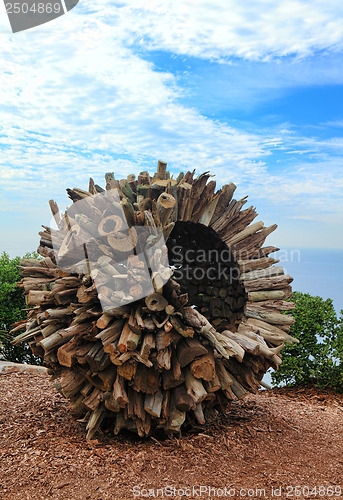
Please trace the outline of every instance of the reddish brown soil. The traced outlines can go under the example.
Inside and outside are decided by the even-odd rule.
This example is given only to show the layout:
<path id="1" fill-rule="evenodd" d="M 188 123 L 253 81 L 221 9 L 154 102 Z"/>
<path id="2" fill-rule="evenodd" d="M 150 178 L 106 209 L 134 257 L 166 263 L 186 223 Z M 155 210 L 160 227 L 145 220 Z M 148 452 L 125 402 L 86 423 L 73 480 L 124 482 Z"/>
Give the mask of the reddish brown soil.
<path id="1" fill-rule="evenodd" d="M 71 419 L 66 401 L 56 392 L 45 375 L 1 374 L 0 379 L 1 472 L 0 499 L 63 499 L 126 500 L 134 498 L 207 498 L 258 498 L 337 498 L 340 490 L 330 490 L 332 486 L 341 486 L 343 495 L 343 397 L 313 389 L 299 390 L 283 389 L 263 392 L 233 404 L 229 412 L 221 417 L 215 426 L 207 426 L 197 434 L 188 434 L 179 439 L 142 439 L 130 434 L 114 437 L 99 435 L 97 440 L 86 442 L 83 427 Z M 214 491 L 199 490 L 199 486 L 223 489 Z M 295 486 L 309 487 L 310 490 L 294 490 Z M 276 496 L 275 489 L 281 487 L 281 496 Z"/>

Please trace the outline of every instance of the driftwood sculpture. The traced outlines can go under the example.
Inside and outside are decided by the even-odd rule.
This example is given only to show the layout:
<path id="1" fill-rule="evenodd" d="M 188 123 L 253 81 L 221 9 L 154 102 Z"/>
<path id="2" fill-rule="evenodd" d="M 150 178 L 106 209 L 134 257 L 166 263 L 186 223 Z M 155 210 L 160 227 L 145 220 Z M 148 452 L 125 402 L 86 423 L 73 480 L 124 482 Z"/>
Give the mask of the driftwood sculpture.
<path id="1" fill-rule="evenodd" d="M 86 426 L 88 440 L 103 426 L 111 424 L 116 435 L 122 428 L 136 431 L 141 436 L 148 435 L 157 427 L 169 432 L 179 432 L 181 428 L 205 423 L 206 416 L 224 408 L 233 400 L 258 391 L 263 376 L 270 367 L 277 369 L 281 362 L 281 351 L 285 344 L 298 341 L 287 333 L 293 321 L 293 316 L 281 313 L 295 307 L 290 301 L 292 280 L 270 255 L 278 249 L 274 247 L 263 247 L 264 240 L 277 226 L 264 227 L 262 222 L 252 223 L 257 214 L 253 207 L 242 209 L 247 199 L 233 200 L 235 185 L 231 183 L 219 190 L 208 172 L 194 179 L 194 171 L 171 179 L 164 162 L 159 162 L 157 172 L 152 178 L 147 171 L 117 182 L 112 174 L 106 174 L 106 191 L 90 180 L 88 191 L 75 188 L 66 190 L 73 203 L 64 214 L 60 214 L 56 202 L 49 201 L 57 228 L 43 227 L 38 253 L 43 256 L 43 260 L 25 259 L 21 261 L 22 280 L 19 285 L 24 290 L 29 311 L 27 320 L 16 325 L 13 331 L 26 330 L 15 338 L 14 344 L 28 340 L 34 354 L 43 358 L 57 387 L 70 401 L 71 413 Z"/>

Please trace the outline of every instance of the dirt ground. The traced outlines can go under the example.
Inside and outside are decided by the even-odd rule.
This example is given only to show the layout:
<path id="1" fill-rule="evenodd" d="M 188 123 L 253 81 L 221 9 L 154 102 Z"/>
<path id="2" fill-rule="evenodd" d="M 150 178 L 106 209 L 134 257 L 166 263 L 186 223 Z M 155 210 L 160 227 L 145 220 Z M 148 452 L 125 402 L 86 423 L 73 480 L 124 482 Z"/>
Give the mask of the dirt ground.
<path id="1" fill-rule="evenodd" d="M 90 442 L 86 441 L 83 427 L 71 418 L 66 400 L 53 388 L 46 375 L 15 374 L 0 374 L 0 412 L 1 466 L 0 498 L 8 500 L 23 499 L 62 499 L 127 500 L 135 498 L 204 498 L 334 498 L 343 497 L 343 397 L 313 389 L 299 390 L 284 389 L 260 392 L 234 404 L 226 415 L 222 415 L 216 425 L 204 427 L 200 432 L 186 435 L 179 439 L 141 439 L 129 433 L 116 437 L 102 435 Z"/>

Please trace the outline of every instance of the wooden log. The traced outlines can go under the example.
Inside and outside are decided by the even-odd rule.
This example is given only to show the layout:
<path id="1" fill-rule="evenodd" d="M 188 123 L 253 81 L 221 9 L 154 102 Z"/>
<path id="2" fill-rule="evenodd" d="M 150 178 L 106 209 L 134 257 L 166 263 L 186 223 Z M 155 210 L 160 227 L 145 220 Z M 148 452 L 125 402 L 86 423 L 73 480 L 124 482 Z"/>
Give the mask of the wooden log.
<path id="1" fill-rule="evenodd" d="M 93 347 L 90 349 L 86 355 L 86 360 L 90 367 L 93 372 L 98 372 L 104 370 L 110 365 L 110 358 L 108 354 L 104 351 L 101 340 L 98 342 L 94 343 Z"/>
<path id="2" fill-rule="evenodd" d="M 185 371 L 185 385 L 187 389 L 188 394 L 190 395 L 196 404 L 200 403 L 206 398 L 207 394 L 207 393 L 203 385 L 200 380 L 194 377 L 191 372 L 190 368 L 186 368 Z"/>
<path id="3" fill-rule="evenodd" d="M 10 331 L 11 334 L 17 331 L 19 331 L 25 328 L 27 324 L 28 320 L 26 319 L 24 319 L 24 320 L 16 322 L 12 325 L 12 329 Z M 37 323 L 36 324 L 37 326 Z"/>
<path id="4" fill-rule="evenodd" d="M 18 288 L 22 288 L 27 293 L 31 290 L 49 291 L 51 288 L 54 282 L 54 278 L 51 279 L 47 278 L 23 278 L 18 284 Z"/>
<path id="5" fill-rule="evenodd" d="M 254 234 L 258 231 L 264 228 L 264 226 L 263 222 L 259 221 L 259 222 L 253 224 L 237 234 L 227 240 L 225 239 L 226 244 L 229 246 L 236 244 L 241 241 L 250 236 Z"/>
<path id="6" fill-rule="evenodd" d="M 178 204 L 178 220 L 183 222 L 184 218 L 186 209 L 190 195 L 192 187 L 192 185 L 188 183 L 184 182 L 178 186 L 177 194 Z"/>
<path id="7" fill-rule="evenodd" d="M 205 187 L 200 198 L 197 201 L 194 207 L 191 217 L 191 221 L 195 223 L 197 223 L 201 217 L 206 207 L 212 199 L 215 191 L 216 186 L 216 182 L 214 181 L 210 181 Z"/>
<path id="8" fill-rule="evenodd" d="M 160 294 L 158 293 L 153 293 L 145 298 L 145 303 L 149 310 L 154 312 L 157 311 L 163 311 L 166 307 L 168 304 L 167 300 Z"/>
<path id="9" fill-rule="evenodd" d="M 176 201 L 174 197 L 170 194 L 166 193 L 162 193 L 158 198 L 156 203 L 160 221 L 163 226 L 165 226 L 168 222 L 171 216 L 173 210 L 176 204 Z"/>
<path id="10" fill-rule="evenodd" d="M 275 326 L 260 320 L 252 318 L 247 318 L 249 319 L 244 320 L 244 324 L 248 326 L 253 331 L 259 334 L 266 340 L 274 344 L 278 345 L 281 343 L 291 344 L 295 343 L 299 343 L 299 340 L 291 336 L 279 328 Z"/>
<path id="11" fill-rule="evenodd" d="M 238 343 L 244 350 L 250 354 L 255 355 L 259 355 L 260 351 L 260 347 L 259 344 L 255 341 L 244 336 L 227 330 L 226 330 L 221 333 L 224 335 Z"/>
<path id="12" fill-rule="evenodd" d="M 78 418 L 84 416 L 87 411 L 86 407 L 84 406 L 83 402 L 84 396 L 83 398 L 82 394 L 77 394 L 77 395 L 71 398 L 70 399 L 69 407 L 72 414 L 74 418 Z"/>
<path id="13" fill-rule="evenodd" d="M 244 314 L 248 317 L 258 319 L 270 324 L 279 325 L 292 325 L 295 320 L 293 316 L 283 314 L 279 314 L 275 312 L 271 312 L 263 306 L 262 307 L 255 304 L 247 303 L 244 309 Z"/>
<path id="14" fill-rule="evenodd" d="M 57 354 L 58 361 L 62 366 L 69 367 L 73 366 L 77 361 L 76 354 L 79 347 L 77 339 L 73 338 L 71 340 L 62 346 L 58 349 Z"/>
<path id="15" fill-rule="evenodd" d="M 24 266 L 26 267 L 20 266 L 19 267 L 21 276 L 25 277 L 38 278 L 57 278 L 59 275 L 59 270 L 56 268 L 45 268 L 41 266 L 40 267 L 36 266 L 35 267 L 31 266 L 32 267 Z"/>
<path id="16" fill-rule="evenodd" d="M 232 219 L 229 224 L 224 227 L 219 233 L 220 237 L 228 240 L 238 234 L 246 228 L 247 228 L 251 222 L 258 216 L 253 206 L 241 211 L 234 217 Z"/>
<path id="17" fill-rule="evenodd" d="M 126 322 L 121 333 L 118 344 L 118 348 L 121 353 L 127 352 L 128 348 L 128 340 L 132 338 L 132 335 L 137 335 L 133 333 L 129 327 L 128 322 Z"/>
<path id="18" fill-rule="evenodd" d="M 117 375 L 116 379 L 113 385 L 113 398 L 114 402 L 120 406 L 120 408 L 124 408 L 129 402 L 127 394 L 125 389 L 124 382 L 124 378 L 119 375 Z"/>
<path id="19" fill-rule="evenodd" d="M 94 345 L 93 342 L 87 342 L 79 345 L 75 353 L 76 360 L 79 365 L 87 365 L 86 355 Z"/>
<path id="20" fill-rule="evenodd" d="M 263 278 L 255 280 L 248 281 L 244 283 L 245 288 L 247 292 L 263 290 L 262 291 L 268 290 L 272 290 L 283 289 L 289 284 L 293 281 L 293 278 L 288 275 L 279 276 L 268 278 Z"/>
<path id="21" fill-rule="evenodd" d="M 103 406 L 100 406 L 92 412 L 90 417 L 86 426 L 87 433 L 86 438 L 87 440 L 91 440 L 99 429 L 102 422 L 105 416 L 105 411 Z"/>
<path id="22" fill-rule="evenodd" d="M 53 261 L 52 258 L 48 256 L 45 256 L 43 259 L 39 260 L 40 266 L 47 268 L 50 268 L 57 269 L 58 266 L 57 265 L 54 259 Z"/>
<path id="23" fill-rule="evenodd" d="M 256 280 L 263 278 L 268 278 L 276 276 L 284 275 L 284 272 L 282 266 L 274 266 L 263 269 L 260 269 L 248 272 L 240 275 L 240 279 L 245 285 L 247 281 Z"/>
<path id="24" fill-rule="evenodd" d="M 109 367 L 102 371 L 98 372 L 97 376 L 99 380 L 99 387 L 104 391 L 109 391 L 112 389 L 116 376 L 116 372 L 112 365 L 109 366 Z"/>
<path id="25" fill-rule="evenodd" d="M 167 164 L 167 163 L 162 161 L 158 161 L 158 165 L 156 174 L 155 174 L 157 179 L 164 180 L 168 179 L 169 176 L 166 170 Z"/>
<path id="26" fill-rule="evenodd" d="M 151 185 L 151 198 L 153 201 L 157 201 L 158 197 L 164 192 L 169 184 L 174 185 L 176 185 L 176 181 L 172 179 L 164 179 L 166 180 L 155 179 Z"/>
<path id="27" fill-rule="evenodd" d="M 193 325 L 203 337 L 207 338 L 215 349 L 225 358 L 229 358 L 231 356 L 235 356 L 240 361 L 242 361 L 244 356 L 244 349 L 235 342 L 217 332 L 204 316 L 194 309 L 190 307 L 185 307 L 183 313 L 184 313 L 184 317 L 188 323 Z"/>
<path id="28" fill-rule="evenodd" d="M 262 245 L 269 234 L 276 230 L 277 225 L 276 224 L 266 227 L 246 238 L 238 243 L 230 244 L 231 249 L 237 261 L 243 258 L 249 259 L 257 254 L 258 256 L 258 251 Z"/>
<path id="29" fill-rule="evenodd" d="M 126 222 L 128 226 L 128 227 L 132 228 L 135 224 L 135 211 L 133 206 L 132 203 L 125 198 L 124 197 L 121 201 L 121 206 L 124 213 Z"/>
<path id="30" fill-rule="evenodd" d="M 226 208 L 229 204 L 232 198 L 233 194 L 236 189 L 236 186 L 232 183 L 223 186 L 222 189 L 218 202 L 213 215 L 210 222 L 210 225 L 213 226 L 216 221 L 222 216 Z"/>
<path id="31" fill-rule="evenodd" d="M 153 417 L 156 418 L 160 418 L 162 409 L 163 396 L 162 392 L 159 390 L 153 394 L 148 394 L 145 396 L 144 403 L 144 410 Z"/>
<path id="32" fill-rule="evenodd" d="M 167 347 L 163 349 L 162 349 L 157 352 L 156 361 L 157 366 L 159 370 L 170 370 L 171 366 L 171 356 L 172 352 L 171 347 Z"/>
<path id="33" fill-rule="evenodd" d="M 202 379 L 206 381 L 210 381 L 214 379 L 215 375 L 215 360 L 212 352 L 207 353 L 209 354 L 204 355 L 197 359 L 193 361 L 190 365 L 191 373 L 195 378 Z"/>
<path id="34" fill-rule="evenodd" d="M 119 253 L 128 253 L 133 251 L 137 245 L 138 239 L 137 231 L 134 227 L 130 227 L 129 231 L 125 233 L 119 231 L 111 234 L 107 236 L 107 241 L 110 246 L 114 250 Z"/>
<path id="35" fill-rule="evenodd" d="M 208 381 L 204 381 L 204 386 L 207 392 L 209 393 L 213 393 L 221 389 L 221 384 L 218 377 L 217 373 L 215 371 L 215 375 L 213 379 L 213 380 Z"/>
<path id="36" fill-rule="evenodd" d="M 177 351 L 177 355 L 181 368 L 189 364 L 196 358 L 203 355 L 208 354 L 208 351 L 203 344 L 200 343 L 197 339 L 189 338 L 185 338 L 178 344 Z"/>
<path id="37" fill-rule="evenodd" d="M 195 206 L 197 201 L 201 196 L 205 188 L 207 181 L 210 176 L 208 172 L 202 174 L 193 182 L 184 212 L 183 219 L 185 221 L 190 221 Z"/>
<path id="38" fill-rule="evenodd" d="M 256 259 L 238 260 L 237 264 L 238 264 L 242 273 L 245 273 L 251 271 L 268 268 L 274 264 L 279 262 L 279 259 L 275 259 L 270 257 L 262 257 L 264 258 Z"/>
<path id="39" fill-rule="evenodd" d="M 236 360 L 232 358 L 231 360 L 225 362 L 230 373 L 234 373 L 237 380 L 243 387 L 251 393 L 256 394 L 259 389 L 260 389 L 260 385 L 259 381 L 255 377 L 255 375 L 252 369 L 246 365 L 240 364 Z"/>
<path id="40" fill-rule="evenodd" d="M 173 330 L 166 332 L 164 330 L 160 330 L 156 335 L 156 346 L 157 350 L 161 350 L 166 348 L 172 344 L 172 343 L 176 343 L 178 342 L 180 338 L 179 334 Z"/>
<path id="41" fill-rule="evenodd" d="M 32 306 L 39 305 L 42 303 L 46 304 L 50 304 L 54 303 L 54 299 L 52 293 L 48 291 L 35 290 L 31 290 L 27 293 L 29 294 L 26 296 L 26 303 L 28 306 Z"/>
<path id="42" fill-rule="evenodd" d="M 184 376 L 181 370 L 181 366 L 174 350 L 172 353 L 170 370 L 162 372 L 163 388 L 165 391 L 172 388 L 176 387 L 184 382 Z"/>
<path id="43" fill-rule="evenodd" d="M 161 411 L 160 424 L 163 425 L 168 421 L 169 417 L 171 401 L 171 391 L 167 390 L 168 391 L 164 391 L 163 396 L 162 407 Z"/>
<path id="44" fill-rule="evenodd" d="M 213 197 L 209 204 L 207 206 L 203 211 L 200 217 L 198 222 L 203 225 L 205 226 L 209 226 L 211 221 L 212 220 L 217 206 L 219 202 L 222 191 L 220 189 Z"/>
<path id="45" fill-rule="evenodd" d="M 283 300 L 266 300 L 262 301 L 249 301 L 247 304 L 253 305 L 257 307 L 273 311 L 273 310 L 282 311 L 290 311 L 295 309 L 295 304 L 292 302 L 287 301 Z M 251 304 L 249 303 L 252 302 Z"/>
<path id="46" fill-rule="evenodd" d="M 96 338 L 101 340 L 104 346 L 111 343 L 118 339 L 121 333 L 125 323 L 124 319 L 119 319 L 115 321 L 111 324 L 111 325 L 99 332 L 95 337 Z"/>
<path id="47" fill-rule="evenodd" d="M 221 389 L 225 391 L 233 382 L 233 380 L 231 376 L 226 369 L 222 360 L 217 358 L 216 363 L 216 372 L 220 385 Z"/>
<path id="48" fill-rule="evenodd" d="M 19 261 L 20 266 L 25 267 L 36 267 L 41 268 L 41 261 L 35 258 L 21 258 Z"/>
<path id="49" fill-rule="evenodd" d="M 264 338 L 258 334 L 248 330 L 244 325 L 240 325 L 239 332 L 241 336 L 249 339 L 256 342 L 259 346 L 259 355 L 271 359 L 274 365 L 280 365 L 281 361 L 278 355 L 283 348 L 285 344 L 281 343 L 278 347 L 274 348 L 269 348 Z M 251 358 L 250 361 L 251 364 Z"/>
<path id="50" fill-rule="evenodd" d="M 106 187 L 106 191 L 119 187 L 119 181 L 116 181 L 113 172 L 109 172 L 105 174 Z"/>
<path id="51" fill-rule="evenodd" d="M 175 224 L 176 223 L 172 222 L 163 227 L 163 236 L 166 243 L 175 226 Z"/>
<path id="52" fill-rule="evenodd" d="M 129 202 L 134 203 L 136 202 L 136 196 L 129 183 L 127 179 L 123 179 L 121 180 L 120 181 L 120 188 L 123 194 L 127 199 Z M 132 185 L 132 180 L 131 183 Z"/>
<path id="53" fill-rule="evenodd" d="M 89 382 L 85 382 L 85 383 L 81 390 L 80 389 L 80 394 L 81 394 L 85 397 L 87 397 L 94 389 L 94 388 L 93 384 Z"/>
<path id="54" fill-rule="evenodd" d="M 105 313 L 100 316 L 101 317 L 97 320 L 96 325 L 97 327 L 101 329 L 105 329 L 109 324 L 112 320 L 114 318 L 110 315 Z"/>
<path id="55" fill-rule="evenodd" d="M 78 373 L 74 371 L 71 371 L 61 377 L 61 390 L 65 397 L 69 398 L 76 395 L 80 391 L 83 386 L 85 381 L 85 377 L 82 373 Z"/>
<path id="56" fill-rule="evenodd" d="M 68 328 L 62 329 L 54 333 L 48 337 L 41 340 L 40 343 L 46 353 L 50 352 L 55 349 L 59 347 L 70 340 L 74 335 L 81 335 L 86 333 L 89 329 L 89 324 L 83 324 L 81 325 L 76 325 Z"/>
<path id="57" fill-rule="evenodd" d="M 141 347 L 140 354 L 143 359 L 148 360 L 151 350 L 155 348 L 155 341 L 154 336 L 150 333 L 146 333 L 143 338 L 142 344 Z"/>
<path id="58" fill-rule="evenodd" d="M 89 304 L 93 302 L 97 297 L 97 291 L 95 286 L 94 284 L 88 287 L 84 285 L 83 285 L 78 289 L 77 296 L 79 303 L 84 304 Z"/>
<path id="59" fill-rule="evenodd" d="M 249 393 L 236 379 L 230 372 L 229 374 L 232 380 L 232 384 L 230 385 L 230 389 L 235 395 L 238 399 L 242 399 L 248 395 Z"/>
<path id="60" fill-rule="evenodd" d="M 133 378 L 132 383 L 132 387 L 135 391 L 139 392 L 143 392 L 146 394 L 153 394 L 158 391 L 160 384 L 160 379 L 159 375 L 155 370 L 147 368 L 145 365 L 139 364 L 136 372 Z"/>
<path id="61" fill-rule="evenodd" d="M 56 304 L 61 305 L 66 305 L 72 302 L 74 302 L 77 294 L 78 288 L 73 288 L 75 289 L 69 289 L 56 292 L 54 289 L 51 293 Z M 48 299 L 49 304 L 52 301 Z M 47 303 L 47 301 L 44 302 Z"/>
<path id="62" fill-rule="evenodd" d="M 240 211 L 242 207 L 246 202 L 246 197 L 238 201 L 232 200 L 223 211 L 220 217 L 213 223 L 211 223 L 211 227 L 218 233 L 222 234 L 225 230 L 225 229 L 229 227 L 232 221 L 238 216 Z"/>
<path id="63" fill-rule="evenodd" d="M 170 321 L 174 328 L 181 336 L 186 338 L 193 337 L 194 335 L 194 329 L 189 326 L 184 324 L 177 315 L 173 315 L 171 316 L 170 317 Z"/>
<path id="64" fill-rule="evenodd" d="M 164 426 L 164 428 L 165 432 L 169 433 L 176 432 L 180 432 L 181 427 L 184 422 L 185 422 L 186 416 L 186 412 L 183 412 L 177 409 L 175 405 L 175 401 L 173 397 L 172 396 L 169 411 L 169 416 L 168 420 Z"/>
<path id="65" fill-rule="evenodd" d="M 129 359 L 124 363 L 118 366 L 117 367 L 117 374 L 121 376 L 127 380 L 131 381 L 135 375 L 137 370 L 137 362 L 133 359 Z"/>
<path id="66" fill-rule="evenodd" d="M 202 404 L 200 403 L 198 404 L 197 404 L 194 410 L 194 414 L 196 418 L 196 419 L 200 425 L 204 425 L 206 423 L 203 411 Z"/>
<path id="67" fill-rule="evenodd" d="M 109 411 L 117 413 L 121 411 L 121 408 L 118 403 L 115 402 L 113 398 L 113 394 L 111 392 L 109 397 L 105 399 L 105 406 Z"/>
<path id="68" fill-rule="evenodd" d="M 173 391 L 173 396 L 175 401 L 175 405 L 178 410 L 182 412 L 186 412 L 191 410 L 195 408 L 196 404 L 194 401 L 193 397 L 188 393 L 185 384 L 184 384 L 177 386 Z"/>
<path id="69" fill-rule="evenodd" d="M 19 345 L 21 342 L 29 340 L 37 336 L 41 331 L 41 329 L 39 325 L 37 327 L 27 330 L 24 332 L 15 337 L 11 342 L 14 345 Z"/>
<path id="70" fill-rule="evenodd" d="M 141 331 L 138 333 L 133 332 L 130 327 L 129 330 L 130 330 L 126 340 L 127 348 L 130 351 L 134 351 L 136 350 L 141 337 Z"/>
<path id="71" fill-rule="evenodd" d="M 118 435 L 122 429 L 128 428 L 127 427 L 128 423 L 127 419 L 125 419 L 123 414 L 124 413 L 120 412 L 116 414 L 116 419 L 113 431 L 114 433 L 114 435 Z"/>
<path id="72" fill-rule="evenodd" d="M 99 406 L 100 402 L 100 397 L 102 393 L 101 389 L 95 388 L 94 388 L 92 392 L 83 400 L 83 404 L 88 408 L 91 410 L 94 410 Z"/>
<path id="73" fill-rule="evenodd" d="M 248 300 L 251 302 L 256 302 L 274 300 L 280 300 L 289 298 L 292 295 L 291 288 L 289 287 L 284 289 L 278 290 L 265 290 L 253 292 L 248 292 Z"/>

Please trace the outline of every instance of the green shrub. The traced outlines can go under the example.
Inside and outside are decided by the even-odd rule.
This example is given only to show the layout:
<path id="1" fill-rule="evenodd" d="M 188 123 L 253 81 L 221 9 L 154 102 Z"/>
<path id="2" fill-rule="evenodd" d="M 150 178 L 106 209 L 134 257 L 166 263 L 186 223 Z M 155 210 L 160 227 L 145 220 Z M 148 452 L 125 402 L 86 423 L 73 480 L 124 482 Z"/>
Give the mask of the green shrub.
<path id="1" fill-rule="evenodd" d="M 15 335 L 9 333 L 12 327 L 13 323 L 22 320 L 26 318 L 25 303 L 24 296 L 21 289 L 17 288 L 17 283 L 20 279 L 19 272 L 19 257 L 11 259 L 8 254 L 4 252 L 0 257 L 0 359 L 15 362 L 25 362 L 33 364 L 41 364 L 40 359 L 34 356 L 27 343 L 19 346 L 12 346 L 11 341 Z M 26 259 L 39 256 L 35 253 L 25 255 Z"/>
<path id="2" fill-rule="evenodd" d="M 275 384 L 289 384 L 296 385 L 313 384 L 321 388 L 330 387 L 339 392 L 343 392 L 343 311 L 337 316 L 331 299 L 325 300 L 317 296 L 312 296 L 306 293 L 295 292 L 290 300 L 296 303 L 296 308 L 292 313 L 295 318 L 295 322 L 290 331 L 291 335 L 299 339 L 301 343 L 288 346 L 282 351 L 282 364 L 277 372 L 272 374 L 272 379 Z"/>

